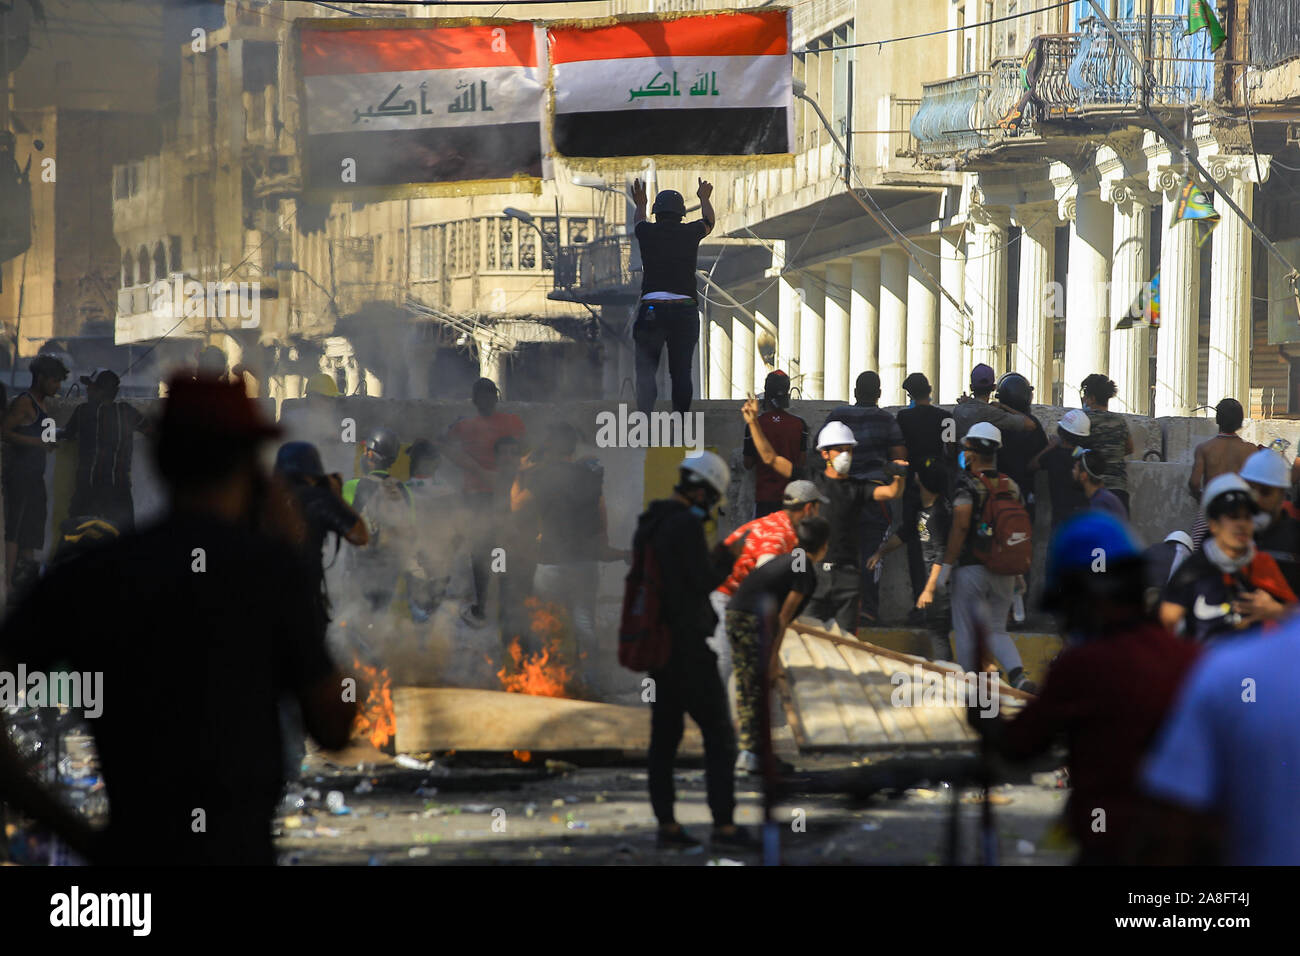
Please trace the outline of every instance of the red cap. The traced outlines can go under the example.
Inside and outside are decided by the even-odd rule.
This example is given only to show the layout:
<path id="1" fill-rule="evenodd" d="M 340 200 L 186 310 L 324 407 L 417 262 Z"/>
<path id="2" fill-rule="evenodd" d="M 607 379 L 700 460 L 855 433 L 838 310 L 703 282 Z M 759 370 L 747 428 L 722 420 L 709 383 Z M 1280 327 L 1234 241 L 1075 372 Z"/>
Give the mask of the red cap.
<path id="1" fill-rule="evenodd" d="M 230 438 L 244 438 L 253 441 L 277 437 L 283 433 L 279 426 L 263 419 L 241 383 L 227 383 L 212 379 L 197 379 L 189 375 L 180 374 L 169 380 L 160 426 L 162 432 L 176 431 Z"/>

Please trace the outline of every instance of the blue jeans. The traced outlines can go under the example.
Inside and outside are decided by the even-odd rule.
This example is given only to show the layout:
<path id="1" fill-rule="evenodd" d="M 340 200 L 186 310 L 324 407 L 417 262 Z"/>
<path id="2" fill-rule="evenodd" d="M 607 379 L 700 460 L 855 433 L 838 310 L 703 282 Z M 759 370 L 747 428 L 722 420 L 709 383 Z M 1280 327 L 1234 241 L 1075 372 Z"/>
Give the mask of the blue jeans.
<path id="1" fill-rule="evenodd" d="M 699 316 L 695 300 L 641 302 L 633 328 L 633 336 L 635 347 L 637 409 L 647 414 L 652 411 L 658 395 L 656 380 L 661 354 L 667 344 L 673 410 L 684 413 L 689 410 L 692 397 L 691 365 L 699 334 Z"/>

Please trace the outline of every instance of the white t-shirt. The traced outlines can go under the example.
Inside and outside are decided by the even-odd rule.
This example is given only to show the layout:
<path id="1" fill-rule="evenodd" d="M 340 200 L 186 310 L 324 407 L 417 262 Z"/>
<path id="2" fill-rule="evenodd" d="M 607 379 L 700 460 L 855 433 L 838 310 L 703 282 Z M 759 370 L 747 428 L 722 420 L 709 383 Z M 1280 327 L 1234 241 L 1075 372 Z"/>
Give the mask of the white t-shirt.
<path id="1" fill-rule="evenodd" d="M 1215 644 L 1192 669 L 1142 770 L 1142 780 L 1149 794 L 1193 809 L 1218 813 L 1224 819 L 1227 863 L 1237 865 L 1300 865 L 1300 696 L 1300 621 L 1294 618 L 1277 630 Z"/>

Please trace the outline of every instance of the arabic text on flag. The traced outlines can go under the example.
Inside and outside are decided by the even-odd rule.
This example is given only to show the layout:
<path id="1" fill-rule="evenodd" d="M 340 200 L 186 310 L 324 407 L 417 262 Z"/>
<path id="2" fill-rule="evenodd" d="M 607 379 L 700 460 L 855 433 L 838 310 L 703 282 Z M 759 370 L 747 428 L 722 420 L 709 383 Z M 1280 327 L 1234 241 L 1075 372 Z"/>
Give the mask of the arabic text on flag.
<path id="1" fill-rule="evenodd" d="M 306 153 L 309 189 L 340 189 L 340 165 L 347 157 L 356 160 L 356 185 L 390 187 L 541 176 L 541 117 L 544 70 L 539 62 L 535 29 L 529 22 L 487 21 L 467 25 L 437 26 L 437 21 L 404 21 L 300 20 L 300 64 L 305 107 Z"/>
<path id="2" fill-rule="evenodd" d="M 789 153 L 792 136 L 792 65 L 787 11 L 747 11 L 663 19 L 629 18 L 614 24 L 585 27 L 581 23 L 554 27 L 548 31 L 549 54 L 553 65 L 554 102 L 553 137 L 557 153 L 578 158 L 656 155 L 744 155 Z"/>

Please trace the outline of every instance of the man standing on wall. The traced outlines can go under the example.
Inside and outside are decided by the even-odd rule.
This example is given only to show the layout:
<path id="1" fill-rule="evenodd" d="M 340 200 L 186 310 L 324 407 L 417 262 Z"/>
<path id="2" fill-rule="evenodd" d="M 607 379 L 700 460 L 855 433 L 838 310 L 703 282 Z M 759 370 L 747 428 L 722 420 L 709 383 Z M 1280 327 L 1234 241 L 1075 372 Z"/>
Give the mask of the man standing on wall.
<path id="1" fill-rule="evenodd" d="M 712 184 L 699 178 L 697 191 L 702 219 L 685 224 L 686 207 L 682 194 L 673 190 L 659 190 L 652 209 L 656 221 L 650 223 L 646 214 L 647 194 L 644 182 L 637 178 L 632 186 L 635 230 L 643 265 L 642 291 L 633 330 L 636 353 L 636 389 L 638 410 L 650 414 L 657 398 L 656 376 L 662 350 L 667 346 L 674 412 L 688 412 L 692 398 L 691 365 L 699 334 L 696 276 L 698 245 L 713 230 L 716 220 L 711 202 Z"/>

